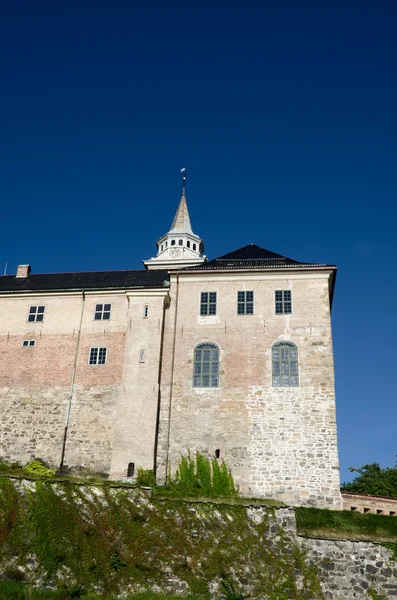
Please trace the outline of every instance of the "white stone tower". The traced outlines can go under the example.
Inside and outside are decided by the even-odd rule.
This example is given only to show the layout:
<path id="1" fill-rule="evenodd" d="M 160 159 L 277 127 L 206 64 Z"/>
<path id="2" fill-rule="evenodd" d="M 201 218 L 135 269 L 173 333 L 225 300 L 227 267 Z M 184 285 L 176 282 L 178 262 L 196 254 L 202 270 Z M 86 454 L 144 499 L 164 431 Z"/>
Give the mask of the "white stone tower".
<path id="1" fill-rule="evenodd" d="M 183 177 L 183 181 L 182 196 L 170 230 L 157 241 L 157 256 L 143 262 L 147 269 L 164 269 L 171 270 L 191 266 L 201 265 L 207 258 L 203 255 L 204 247 L 202 240 L 192 230 L 186 200 L 185 189 L 186 177 Z"/>

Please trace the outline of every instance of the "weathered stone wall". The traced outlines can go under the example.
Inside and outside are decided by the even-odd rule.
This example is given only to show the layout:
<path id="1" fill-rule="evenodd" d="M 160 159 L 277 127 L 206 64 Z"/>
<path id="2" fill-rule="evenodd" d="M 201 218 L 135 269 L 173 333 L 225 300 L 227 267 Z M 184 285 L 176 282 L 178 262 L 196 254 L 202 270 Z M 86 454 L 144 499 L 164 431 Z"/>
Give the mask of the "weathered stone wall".
<path id="1" fill-rule="evenodd" d="M 389 516 L 397 516 L 397 499 L 388 498 L 382 497 L 353 494 L 342 492 L 343 510 L 349 510 L 364 513 L 381 514 Z"/>
<path id="2" fill-rule="evenodd" d="M 235 556 L 232 565 L 237 591 L 249 594 L 257 585 L 255 573 L 262 573 L 261 552 L 271 545 L 276 563 L 282 555 L 291 556 L 298 585 L 300 585 L 298 564 L 293 557 L 293 550 L 298 544 L 305 552 L 304 562 L 313 566 L 318 573 L 325 600 L 369 600 L 368 592 L 371 588 L 387 599 L 392 600 L 397 597 L 397 565 L 390 550 L 379 544 L 368 541 L 351 541 L 343 539 L 318 539 L 303 537 L 297 534 L 294 508 L 273 508 L 255 503 L 237 507 L 226 499 L 222 501 L 185 501 L 181 499 L 167 499 L 164 506 L 160 499 L 152 498 L 136 489 L 124 489 L 123 494 L 127 494 L 132 507 L 137 508 L 139 513 L 132 512 L 136 519 L 143 510 L 144 520 L 135 522 L 151 532 L 152 536 L 137 536 L 140 544 L 149 543 L 150 547 L 144 545 L 139 547 L 141 569 L 145 567 L 146 562 L 153 567 L 153 553 L 156 557 L 156 569 L 161 575 L 157 590 L 172 593 L 189 592 L 188 573 L 194 570 L 209 586 L 214 597 L 219 595 L 220 573 L 206 563 L 212 553 L 204 555 L 203 564 L 192 559 L 190 554 L 201 548 L 200 552 L 208 552 L 208 544 L 200 545 L 205 540 L 210 540 L 211 548 L 216 547 L 215 554 L 220 551 L 226 552 L 226 557 Z M 87 486 L 66 482 L 49 482 L 53 492 L 67 502 L 64 487 L 74 486 L 80 490 L 76 510 L 83 510 L 85 520 L 88 514 L 96 515 L 98 526 L 102 525 L 100 514 L 89 512 L 84 504 L 84 498 L 90 503 L 93 498 L 103 497 L 103 512 L 107 511 L 106 503 L 109 496 L 118 497 L 121 490 L 106 487 L 107 499 L 103 493 L 103 487 L 92 484 Z M 37 579 L 39 585 L 43 585 L 43 574 L 29 549 L 27 553 L 18 555 L 19 547 L 16 553 L 3 552 L 0 571 L 7 573 L 7 565 L 19 565 L 23 573 L 28 570 L 30 582 Z M 120 543 L 124 536 L 132 537 L 126 504 L 122 504 L 123 519 L 110 521 L 110 527 L 115 527 L 116 535 L 112 536 L 112 529 L 107 533 Z M 251 557 L 252 548 L 248 546 L 241 556 L 233 552 L 233 535 L 258 544 L 255 555 Z M 27 489 L 34 493 L 37 483 L 29 480 L 12 479 L 13 484 L 21 495 L 25 495 Z M 253 525 L 266 524 L 259 537 L 244 537 L 251 529 L 250 522 L 241 517 L 245 510 Z M 155 549 L 153 542 L 159 533 L 159 520 L 164 519 L 164 530 L 160 529 L 160 534 L 170 536 L 170 542 Z M 122 592 L 137 591 L 137 581 L 125 580 Z M 67 569 L 61 571 L 71 585 L 77 573 L 68 573 Z M 138 583 L 140 591 L 154 586 L 148 581 Z M 176 538 L 172 538 L 173 532 L 165 528 L 170 519 L 175 529 Z M 124 547 L 123 559 L 127 562 L 132 558 Z M 229 525 L 227 540 L 231 550 L 225 547 L 225 529 Z M 182 558 L 186 561 L 186 568 L 181 568 Z M 49 510 L 50 504 L 45 504 L 43 510 Z M 28 555 L 29 566 L 23 563 Z M 84 546 L 84 537 L 78 541 Z M 79 564 L 79 569 L 88 566 Z M 276 545 L 281 538 L 282 544 Z M 22 522 L 15 525 L 21 527 Z"/>
<path id="3" fill-rule="evenodd" d="M 85 467 L 98 471 L 126 475 L 129 462 L 152 469 L 155 431 L 161 330 L 164 300 L 167 294 L 166 290 L 145 290 L 122 292 L 85 293 L 84 307 L 82 293 L 21 294 L 0 297 L 0 350 L 2 357 L 0 364 L 0 458 L 27 462 L 34 457 L 41 458 L 56 468 L 60 464 L 64 432 L 71 390 L 72 398 L 64 464 L 73 467 Z M 88 365 L 90 347 L 106 347 L 108 351 L 106 365 Z M 27 322 L 29 308 L 36 305 L 45 306 L 44 322 Z M 95 305 L 111 303 L 111 316 L 109 320 L 94 320 Z M 36 341 L 34 347 L 23 347 L 22 342 L 27 339 Z M 73 382 L 73 368 L 76 352 L 77 356 L 75 377 Z M 79 332 L 82 309 L 83 315 L 80 339 Z M 147 304 L 149 312 L 145 318 L 144 308 Z M 146 353 L 141 361 L 140 350 Z"/>
<path id="4" fill-rule="evenodd" d="M 361 600 L 368 597 L 367 592 L 371 588 L 388 599 L 394 599 L 397 595 L 397 563 L 393 558 L 390 550 L 380 544 L 367 541 L 353 541 L 342 539 L 319 539 L 296 536 L 301 545 L 307 549 L 309 559 L 317 565 L 324 595 L 327 600 Z M 289 531 L 296 535 L 296 526 L 294 510 L 289 508 L 285 509 L 276 509 L 276 521 Z M 250 508 L 251 515 L 256 513 L 257 508 Z"/>
<path id="5" fill-rule="evenodd" d="M 135 476 L 138 468 L 153 469 L 157 416 L 159 385 L 159 369 L 161 337 L 164 312 L 167 306 L 167 297 L 164 290 L 150 294 L 129 295 L 129 321 L 126 334 L 125 352 L 121 391 L 113 414 L 114 432 L 114 446 L 110 474 L 115 478 L 126 475 L 129 462 L 133 462 L 135 466 Z M 144 318 L 144 306 L 148 306 L 148 316 Z"/>
<path id="6" fill-rule="evenodd" d="M 250 273 L 179 274 L 179 287 L 175 275 L 171 275 L 171 307 L 167 314 L 164 350 L 165 361 L 162 376 L 161 426 L 159 439 L 158 474 L 165 478 L 167 457 L 175 469 L 181 453 L 197 450 L 212 457 L 217 448 L 229 466 L 242 494 L 273 497 L 295 504 L 308 504 L 337 508 L 341 506 L 335 410 L 332 344 L 327 273 L 296 273 L 286 274 Z M 271 349 L 274 343 L 281 340 L 293 341 L 299 348 L 299 388 L 272 388 Z M 220 348 L 220 382 L 218 388 L 193 388 L 193 362 L 195 346 L 202 342 L 215 342 Z M 293 309 L 291 315 L 275 315 L 274 294 L 275 289 L 292 289 Z M 255 304 L 254 315 L 237 315 L 237 294 L 238 290 L 254 290 Z M 218 304 L 216 316 L 200 316 L 200 293 L 204 291 L 216 291 Z"/>
<path id="7" fill-rule="evenodd" d="M 36 388 L 26 386 L 22 388 L 15 387 L 1 388 L 0 417 L 2 425 L 0 433 L 0 455 L 2 459 L 21 462 L 25 464 L 34 458 L 40 458 L 46 461 L 51 467 L 58 468 L 60 464 L 69 391 L 69 387 L 60 386 Z M 112 418 L 115 401 L 119 392 L 118 386 L 99 386 L 86 388 L 77 385 L 74 390 L 64 464 L 73 467 L 87 467 L 96 471 L 105 472 L 109 471 L 113 442 Z"/>

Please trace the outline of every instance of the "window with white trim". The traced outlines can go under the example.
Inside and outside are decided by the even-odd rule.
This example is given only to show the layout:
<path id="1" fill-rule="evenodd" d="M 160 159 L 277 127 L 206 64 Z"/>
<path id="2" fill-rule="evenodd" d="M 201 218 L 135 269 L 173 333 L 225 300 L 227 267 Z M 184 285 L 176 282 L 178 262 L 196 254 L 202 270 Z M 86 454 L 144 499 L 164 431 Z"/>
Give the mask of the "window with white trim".
<path id="1" fill-rule="evenodd" d="M 43 322 L 44 318 L 45 306 L 31 306 L 29 310 L 28 318 L 28 322 Z"/>
<path id="2" fill-rule="evenodd" d="M 107 354 L 107 348 L 105 347 L 93 347 L 90 349 L 89 360 L 89 364 L 92 365 L 104 365 L 106 364 Z"/>
<path id="3" fill-rule="evenodd" d="M 201 316 L 212 315 L 216 315 L 217 297 L 217 292 L 201 292 L 200 313 Z"/>
<path id="4" fill-rule="evenodd" d="M 24 347 L 32 347 L 36 345 L 36 341 L 34 340 L 23 340 L 22 345 Z"/>
<path id="5" fill-rule="evenodd" d="M 194 364 L 193 387 L 218 387 L 219 383 L 219 347 L 213 343 L 203 343 L 196 346 L 194 352 Z"/>
<path id="6" fill-rule="evenodd" d="M 275 314 L 288 314 L 292 313 L 292 294 L 291 290 L 275 290 Z"/>
<path id="7" fill-rule="evenodd" d="M 145 305 L 144 308 L 143 314 L 143 318 L 148 318 L 149 309 L 149 305 Z"/>
<path id="8" fill-rule="evenodd" d="M 272 348 L 272 371 L 273 387 L 298 387 L 299 383 L 298 368 L 298 348 L 293 342 L 285 341 L 275 342 Z"/>
<path id="9" fill-rule="evenodd" d="M 254 310 L 254 291 L 237 291 L 237 314 L 240 315 L 249 314 L 253 314 Z"/>
<path id="10" fill-rule="evenodd" d="M 94 319 L 97 320 L 108 320 L 110 319 L 111 309 L 111 304 L 96 304 Z"/>

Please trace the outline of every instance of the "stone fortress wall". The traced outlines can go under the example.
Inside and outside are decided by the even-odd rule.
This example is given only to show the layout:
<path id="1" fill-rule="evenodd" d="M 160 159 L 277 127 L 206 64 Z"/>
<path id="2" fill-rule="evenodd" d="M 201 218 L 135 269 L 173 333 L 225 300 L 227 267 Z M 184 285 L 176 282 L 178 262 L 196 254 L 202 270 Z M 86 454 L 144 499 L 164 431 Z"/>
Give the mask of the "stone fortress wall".
<path id="1" fill-rule="evenodd" d="M 341 508 L 337 446 L 329 290 L 330 269 L 283 270 L 171 273 L 170 286 L 118 290 L 14 293 L 0 293 L 0 343 L 3 359 L 0 365 L 0 409 L 2 420 L 0 435 L 0 458 L 25 462 L 35 457 L 41 458 L 56 468 L 60 465 L 66 420 L 69 414 L 64 464 L 108 473 L 114 479 L 126 477 L 130 467 L 151 469 L 156 459 L 159 482 L 166 480 L 167 464 L 174 470 L 181 455 L 198 450 L 211 458 L 216 454 L 229 465 L 242 494 L 279 499 L 289 504 Z M 299 357 L 299 385 L 295 387 L 272 387 L 272 345 L 280 340 L 296 343 Z M 194 347 L 203 342 L 212 342 L 218 346 L 220 354 L 219 387 L 193 388 Z M 275 290 L 292 291 L 292 314 L 275 314 Z M 242 290 L 254 292 L 254 314 L 237 315 L 237 293 Z M 214 316 L 200 316 L 200 295 L 205 292 L 217 292 L 217 310 Z M 88 360 L 91 347 L 108 348 L 106 365 L 90 365 Z M 95 305 L 111 304 L 110 320 L 94 320 Z M 44 322 L 28 322 L 29 307 L 45 306 Z M 34 340 L 34 347 L 23 347 L 23 340 Z"/>
<path id="2" fill-rule="evenodd" d="M 0 457 L 25 463 L 35 457 L 41 458 L 56 468 L 60 465 L 67 412 L 71 393 L 70 417 L 65 451 L 64 464 L 72 467 L 81 466 L 97 471 L 126 474 L 129 461 L 147 468 L 152 468 L 157 400 L 160 339 L 166 290 L 86 293 L 84 302 L 82 292 L 0 295 L 0 348 L 2 359 L 0 363 L 0 411 L 2 426 L 0 430 Z M 106 365 L 88 365 L 90 347 L 106 347 L 108 351 Z M 107 321 L 94 319 L 95 306 L 99 303 L 111 303 L 111 318 Z M 45 305 L 44 322 L 28 322 L 27 318 L 30 306 Z M 23 340 L 34 340 L 35 347 L 23 347 Z M 77 356 L 75 376 L 73 380 L 73 371 L 76 352 Z M 144 306 L 148 306 L 148 317 L 144 318 Z M 79 336 L 82 311 L 81 332 Z"/>
<path id="3" fill-rule="evenodd" d="M 244 495 L 276 498 L 291 504 L 341 508 L 337 446 L 331 328 L 327 273 L 246 273 L 191 273 L 171 275 L 171 304 L 166 321 L 162 383 L 162 395 L 158 463 L 158 473 L 164 480 L 167 458 L 174 469 L 182 452 L 197 450 L 212 457 L 217 449 L 231 468 L 236 482 Z M 280 340 L 292 341 L 297 345 L 299 354 L 299 388 L 274 388 L 272 384 L 271 345 Z M 220 379 L 218 388 L 195 388 L 192 384 L 194 349 L 200 342 L 213 342 L 220 348 Z M 274 294 L 275 289 L 292 289 L 293 309 L 291 315 L 275 315 Z M 254 315 L 238 315 L 236 308 L 238 290 L 254 290 L 255 306 Z M 200 316 L 200 293 L 204 291 L 216 291 L 218 304 L 216 316 Z"/>
<path id="4" fill-rule="evenodd" d="M 342 509 L 354 512 L 356 512 L 385 515 L 394 517 L 397 516 L 397 498 L 390 498 L 374 496 L 354 494 L 342 492 Z"/>

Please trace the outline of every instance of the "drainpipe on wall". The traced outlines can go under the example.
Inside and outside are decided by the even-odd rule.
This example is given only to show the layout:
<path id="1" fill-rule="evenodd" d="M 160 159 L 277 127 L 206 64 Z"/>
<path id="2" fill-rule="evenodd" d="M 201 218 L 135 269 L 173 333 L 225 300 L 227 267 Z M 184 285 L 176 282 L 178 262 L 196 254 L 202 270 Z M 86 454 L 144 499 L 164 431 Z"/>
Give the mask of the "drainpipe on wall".
<path id="1" fill-rule="evenodd" d="M 166 448 L 166 464 L 165 483 L 167 484 L 168 480 L 169 460 L 170 431 L 171 427 L 171 419 L 172 399 L 173 393 L 174 373 L 175 359 L 176 337 L 177 319 L 178 309 L 179 287 L 179 274 L 176 274 L 177 280 L 176 296 L 175 305 L 174 329 L 173 336 L 173 348 L 172 355 L 171 372 L 170 393 L 169 398 L 168 421 L 167 441 Z"/>
<path id="2" fill-rule="evenodd" d="M 69 422 L 70 418 L 71 406 L 73 395 L 75 380 L 77 362 L 81 333 L 83 317 L 85 305 L 85 293 L 83 290 L 82 295 L 82 300 L 80 320 L 78 332 L 77 337 L 75 353 L 72 374 L 68 405 L 63 439 L 61 458 L 59 470 L 62 472 L 64 464 L 65 451 L 68 431 Z"/>

